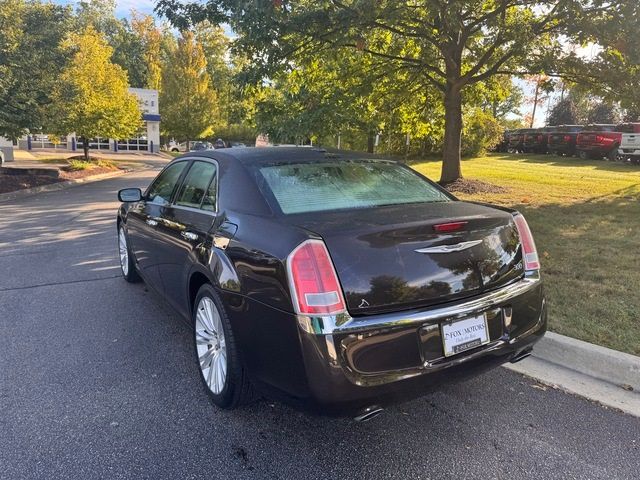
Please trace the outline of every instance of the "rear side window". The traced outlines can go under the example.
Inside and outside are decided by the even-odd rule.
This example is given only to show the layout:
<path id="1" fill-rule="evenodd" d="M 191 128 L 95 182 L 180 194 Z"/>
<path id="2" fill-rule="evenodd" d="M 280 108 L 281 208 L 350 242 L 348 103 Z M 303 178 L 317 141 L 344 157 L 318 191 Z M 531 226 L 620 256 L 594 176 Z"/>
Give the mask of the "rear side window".
<path id="1" fill-rule="evenodd" d="M 147 201 L 151 203 L 162 205 L 168 204 L 174 189 L 187 163 L 187 162 L 182 161 L 169 166 L 158 176 L 149 189 L 146 195 Z"/>
<path id="2" fill-rule="evenodd" d="M 204 197 L 201 208 L 204 210 L 215 212 L 217 211 L 217 188 L 218 184 L 217 177 L 217 171 L 207 190 Z"/>
<path id="3" fill-rule="evenodd" d="M 190 168 L 183 182 L 175 202 L 176 205 L 196 208 L 200 208 L 203 201 L 208 194 L 210 184 L 216 182 L 215 176 L 216 172 L 216 165 L 212 163 L 199 161 L 195 161 Z"/>
<path id="4" fill-rule="evenodd" d="M 332 162 L 287 164 L 260 167 L 260 172 L 284 214 L 291 214 L 346 209 L 368 208 L 385 205 L 450 201 L 450 197 L 409 169 L 395 163 L 367 161 L 343 161 Z"/>

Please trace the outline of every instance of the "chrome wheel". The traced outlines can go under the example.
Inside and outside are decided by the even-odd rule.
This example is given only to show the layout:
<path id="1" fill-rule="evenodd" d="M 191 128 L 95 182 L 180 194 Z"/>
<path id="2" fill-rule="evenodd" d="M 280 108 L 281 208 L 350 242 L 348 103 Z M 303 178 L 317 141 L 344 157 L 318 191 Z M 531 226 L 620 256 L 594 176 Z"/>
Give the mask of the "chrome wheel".
<path id="1" fill-rule="evenodd" d="M 227 352 L 224 332 L 220 313 L 212 299 L 206 296 L 201 299 L 197 307 L 195 323 L 195 336 L 198 360 L 201 371 L 207 385 L 211 392 L 218 395 L 223 391 L 226 382 L 227 372 Z"/>
<path id="2" fill-rule="evenodd" d="M 127 276 L 129 269 L 129 258 L 127 242 L 126 236 L 123 228 L 119 228 L 119 254 L 121 267 L 124 275 Z"/>

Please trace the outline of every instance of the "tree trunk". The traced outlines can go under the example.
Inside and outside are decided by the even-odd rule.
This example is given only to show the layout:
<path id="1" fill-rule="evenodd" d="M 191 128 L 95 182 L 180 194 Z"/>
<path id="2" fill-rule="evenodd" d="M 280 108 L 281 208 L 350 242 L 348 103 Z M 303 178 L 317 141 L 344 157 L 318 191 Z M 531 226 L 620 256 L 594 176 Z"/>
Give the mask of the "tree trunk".
<path id="1" fill-rule="evenodd" d="M 81 137 L 83 141 L 83 148 L 84 154 L 84 158 L 87 162 L 89 159 L 89 142 L 87 138 L 85 137 Z"/>
<path id="2" fill-rule="evenodd" d="M 533 128 L 534 125 L 536 112 L 538 103 L 540 84 L 539 79 L 536 83 L 536 85 L 533 104 L 533 108 L 531 117 L 530 126 L 529 128 Z"/>
<path id="3" fill-rule="evenodd" d="M 375 141 L 375 134 L 370 132 L 368 133 L 367 144 L 367 153 L 371 153 L 372 154 L 374 153 Z"/>
<path id="4" fill-rule="evenodd" d="M 445 111 L 445 130 L 443 150 L 442 155 L 443 159 L 440 183 L 444 184 L 452 182 L 462 177 L 461 168 L 461 145 L 462 123 L 462 95 L 459 87 L 448 84 L 446 88 L 444 101 Z"/>

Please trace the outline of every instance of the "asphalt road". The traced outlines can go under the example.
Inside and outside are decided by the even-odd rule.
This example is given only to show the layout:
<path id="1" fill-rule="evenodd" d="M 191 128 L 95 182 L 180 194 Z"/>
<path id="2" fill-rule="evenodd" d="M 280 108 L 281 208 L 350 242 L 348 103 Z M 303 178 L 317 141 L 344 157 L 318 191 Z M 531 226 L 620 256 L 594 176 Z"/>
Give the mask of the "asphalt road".
<path id="1" fill-rule="evenodd" d="M 206 398 L 197 375 L 188 325 L 143 285 L 130 285 L 120 278 L 116 255 L 115 200 L 117 188 L 147 185 L 153 173 L 139 173 L 0 205 L 0 479 L 66 478 L 276 478 L 333 479 L 406 478 L 445 479 L 640 479 L 640 420 L 536 384 L 535 382 L 500 368 L 471 381 L 392 409 L 370 422 L 359 425 L 350 420 L 312 417 L 267 399 L 233 412 L 218 411 Z"/>

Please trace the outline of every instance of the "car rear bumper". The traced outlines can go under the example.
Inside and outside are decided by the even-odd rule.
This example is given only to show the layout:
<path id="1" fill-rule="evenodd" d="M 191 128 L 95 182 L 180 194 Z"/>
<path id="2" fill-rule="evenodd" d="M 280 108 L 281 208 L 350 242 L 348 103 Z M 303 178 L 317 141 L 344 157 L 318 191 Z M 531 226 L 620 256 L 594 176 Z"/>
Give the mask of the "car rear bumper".
<path id="1" fill-rule="evenodd" d="M 618 155 L 635 156 L 640 156 L 640 149 L 632 148 L 619 148 L 618 153 L 620 154 Z"/>
<path id="2" fill-rule="evenodd" d="M 463 379 L 508 361 L 528 350 L 543 336 L 546 329 L 547 315 L 542 283 L 536 275 L 518 281 L 500 289 L 476 298 L 450 305 L 416 311 L 366 316 L 355 318 L 347 316 L 316 317 L 298 316 L 299 332 L 311 403 L 323 411 L 344 414 L 375 406 L 382 406 L 422 395 L 441 384 Z M 441 335 L 441 324 L 486 313 L 490 340 L 487 344 L 450 357 L 444 357 Z"/>
<path id="3" fill-rule="evenodd" d="M 548 146 L 549 150 L 566 153 L 575 151 L 576 147 L 576 145 L 575 144 L 565 143 L 549 143 Z"/>
<path id="4" fill-rule="evenodd" d="M 576 149 L 579 151 L 583 151 L 594 154 L 598 154 L 604 156 L 609 152 L 612 147 L 611 145 L 591 144 L 577 144 Z"/>

